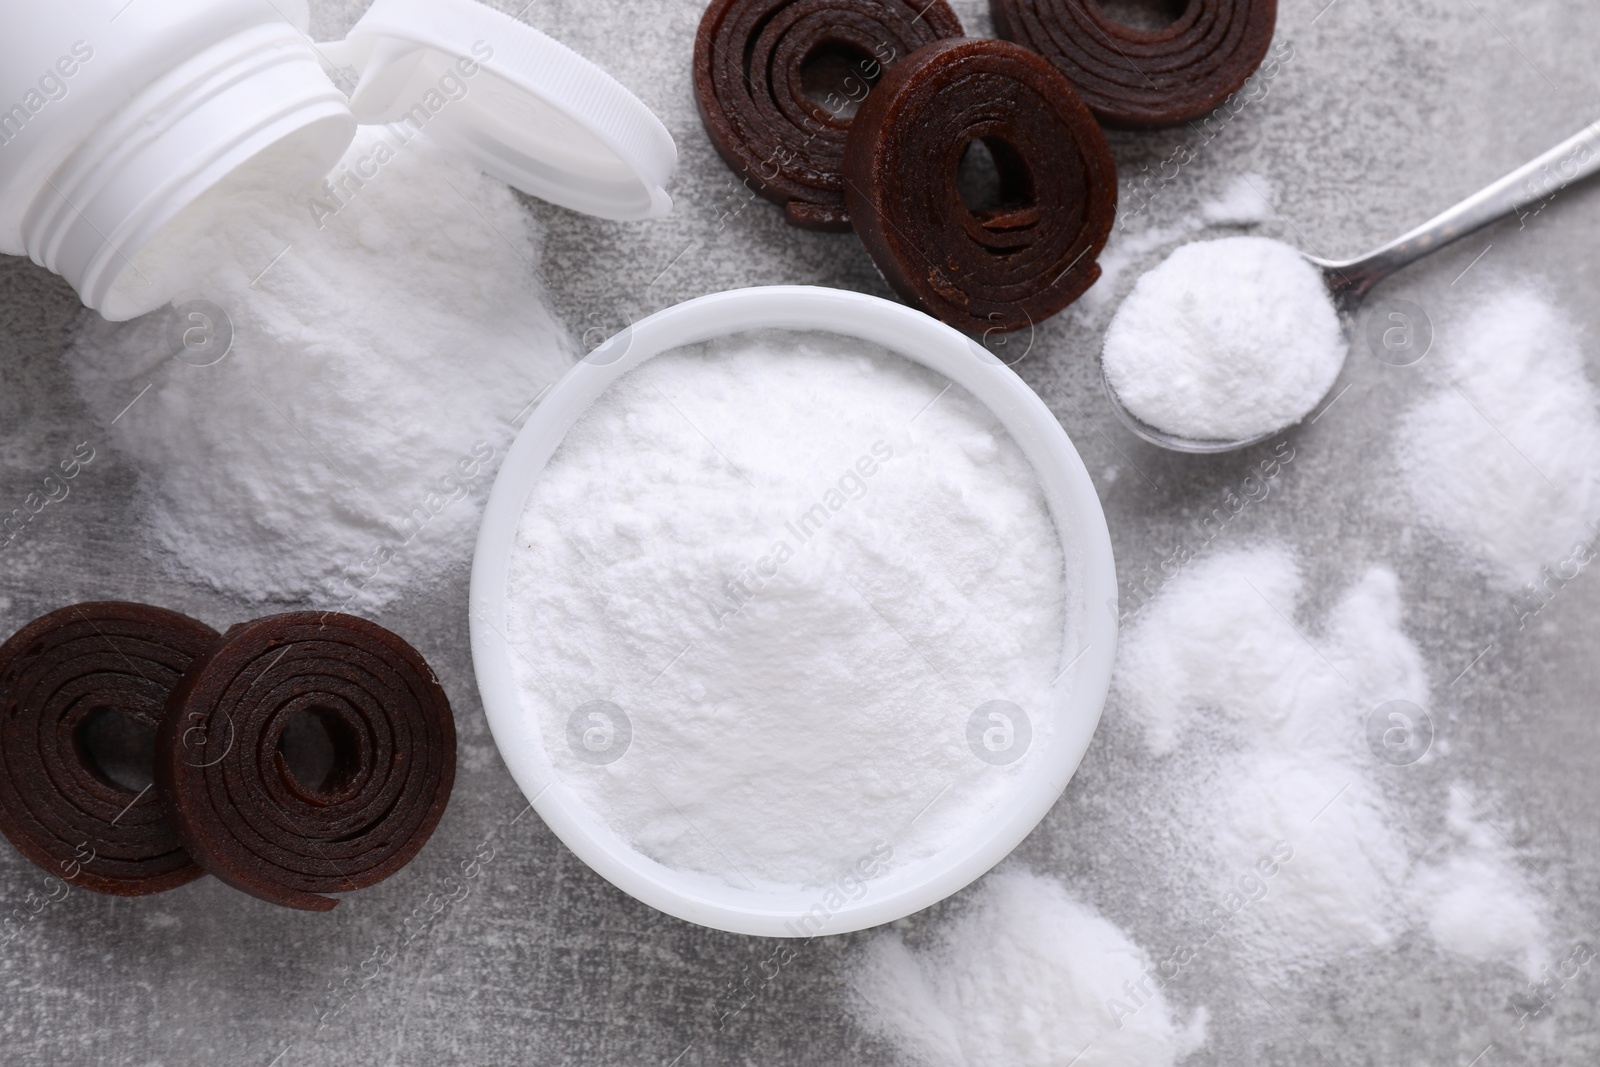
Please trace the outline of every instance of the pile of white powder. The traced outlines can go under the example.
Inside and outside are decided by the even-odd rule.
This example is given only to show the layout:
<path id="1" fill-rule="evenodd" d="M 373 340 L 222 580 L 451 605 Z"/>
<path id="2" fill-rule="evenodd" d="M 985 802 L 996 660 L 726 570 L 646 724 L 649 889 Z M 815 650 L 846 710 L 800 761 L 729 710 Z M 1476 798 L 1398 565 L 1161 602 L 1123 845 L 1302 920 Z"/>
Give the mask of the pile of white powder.
<path id="1" fill-rule="evenodd" d="M 1441 949 L 1475 960 L 1498 960 L 1534 974 L 1546 956 L 1545 906 L 1517 864 L 1460 785 L 1437 797 L 1438 810 L 1448 811 L 1448 836 L 1436 841 L 1414 831 L 1423 819 L 1414 798 L 1404 802 L 1389 793 L 1398 768 L 1377 758 L 1369 746 L 1368 719 L 1391 700 L 1411 703 L 1412 729 L 1426 729 L 1430 684 L 1422 658 L 1404 630 L 1398 580 L 1387 568 L 1372 568 L 1343 595 L 1320 625 L 1293 621 L 1302 614 L 1305 585 L 1296 556 L 1279 545 L 1215 554 L 1179 574 L 1145 610 L 1126 634 L 1116 684 L 1121 706 L 1141 726 L 1149 748 L 1171 772 L 1163 775 L 1190 838 L 1198 843 L 1190 879 L 1216 891 L 1282 843 L 1293 856 L 1279 868 L 1264 899 L 1240 913 L 1238 935 L 1253 946 L 1252 965 L 1269 969 L 1388 945 L 1409 929 L 1424 929 Z"/>
<path id="2" fill-rule="evenodd" d="M 1395 457 L 1412 502 L 1428 524 L 1479 563 L 1491 581 L 1508 589 L 1539 581 L 1544 564 L 1563 581 L 1587 563 L 1600 516 L 1600 399 L 1586 376 L 1582 335 L 1570 318 L 1532 286 L 1521 283 L 1480 295 L 1460 319 L 1442 315 L 1436 350 L 1445 382 L 1395 422 Z"/>
<path id="3" fill-rule="evenodd" d="M 660 355 L 619 380 L 572 429 L 544 472 L 527 506 L 511 562 L 510 637 L 526 699 L 564 783 L 623 838 L 662 863 L 742 887 L 789 888 L 828 883 L 883 843 L 897 865 L 915 861 L 978 827 L 1019 783 L 1028 755 L 1003 764 L 978 758 L 967 740 L 973 714 L 992 700 L 1010 701 L 1028 717 L 1035 747 L 1049 734 L 1048 713 L 1072 679 L 1060 678 L 1067 620 L 1079 611 L 1055 526 L 1031 465 L 990 413 L 962 389 L 898 356 L 832 335 L 762 333 Z M 626 716 L 627 750 L 609 763 L 586 759 L 574 739 L 593 727 L 616 744 Z M 603 718 L 572 733 L 569 719 L 599 700 Z"/>
<path id="4" fill-rule="evenodd" d="M 1329 390 L 1342 368 L 1346 348 L 1339 320 L 1320 273 L 1289 245 L 1265 238 L 1244 236 L 1185 244 L 1140 278 L 1115 315 L 1105 337 L 1102 358 L 1107 381 L 1123 406 L 1141 421 L 1167 433 L 1198 440 L 1242 440 L 1266 434 L 1303 419 Z"/>
<path id="5" fill-rule="evenodd" d="M 108 424 L 111 442 L 137 467 L 149 532 L 187 574 L 237 596 L 370 609 L 414 582 L 457 564 L 469 554 L 481 504 L 520 413 L 572 360 L 572 346 L 547 311 L 536 266 L 540 250 L 528 216 L 507 187 L 413 137 L 408 141 L 389 128 L 364 128 L 328 186 L 287 195 L 262 187 L 271 176 L 218 186 L 138 260 L 152 281 L 179 290 L 175 305 L 217 321 L 183 320 L 170 310 L 118 325 L 87 315 L 68 360 L 85 402 Z"/>
<path id="6" fill-rule="evenodd" d="M 954 920 L 938 931 L 934 944 L 915 951 L 896 932 L 885 932 L 867 945 L 854 980 L 856 990 L 867 1003 L 853 1005 L 860 1023 L 933 1067 L 1169 1067 L 1204 1042 L 1206 1016 L 1203 1009 L 1182 1024 L 1146 976 L 1155 963 L 1112 922 L 1073 898 L 1058 882 L 1017 868 L 989 876 Z"/>

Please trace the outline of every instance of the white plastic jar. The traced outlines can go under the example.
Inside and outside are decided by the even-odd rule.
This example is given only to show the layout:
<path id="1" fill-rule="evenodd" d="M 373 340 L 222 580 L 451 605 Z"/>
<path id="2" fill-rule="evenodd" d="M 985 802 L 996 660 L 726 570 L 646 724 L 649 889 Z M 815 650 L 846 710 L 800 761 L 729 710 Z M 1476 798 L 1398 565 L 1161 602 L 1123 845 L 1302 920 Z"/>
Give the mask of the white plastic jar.
<path id="1" fill-rule="evenodd" d="M 601 70 L 531 27 L 471 0 L 377 0 L 343 42 L 319 44 L 307 37 L 305 0 L 52 0 L 46 4 L 4 0 L 4 28 L 0 35 L 0 252 L 25 256 L 67 279 L 87 305 L 113 320 L 127 320 L 171 299 L 135 267 L 140 252 L 206 191 L 226 178 L 308 187 L 327 174 L 349 146 L 361 122 L 405 122 L 470 157 L 487 171 L 530 194 L 602 217 L 630 220 L 664 214 L 671 206 L 663 187 L 677 160 L 671 136 L 643 104 Z"/>

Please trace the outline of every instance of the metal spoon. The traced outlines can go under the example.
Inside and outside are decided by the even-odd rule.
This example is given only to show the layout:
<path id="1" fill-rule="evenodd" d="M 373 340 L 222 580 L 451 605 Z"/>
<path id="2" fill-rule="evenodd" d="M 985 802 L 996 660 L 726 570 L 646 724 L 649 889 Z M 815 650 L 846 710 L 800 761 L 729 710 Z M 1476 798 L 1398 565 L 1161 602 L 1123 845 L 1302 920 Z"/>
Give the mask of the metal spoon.
<path id="1" fill-rule="evenodd" d="M 1320 269 L 1342 322 L 1348 343 L 1363 299 L 1370 290 L 1389 275 L 1428 254 L 1511 213 L 1538 202 L 1547 201 L 1572 184 L 1600 171 L 1600 122 L 1596 123 L 1401 237 L 1359 258 L 1335 261 L 1308 255 L 1304 258 Z M 1243 440 L 1198 440 L 1167 433 L 1140 420 L 1123 406 L 1101 368 L 1102 380 L 1115 415 L 1136 435 L 1153 444 L 1175 451 L 1204 454 L 1227 452 L 1256 444 L 1281 432 L 1286 426 Z"/>

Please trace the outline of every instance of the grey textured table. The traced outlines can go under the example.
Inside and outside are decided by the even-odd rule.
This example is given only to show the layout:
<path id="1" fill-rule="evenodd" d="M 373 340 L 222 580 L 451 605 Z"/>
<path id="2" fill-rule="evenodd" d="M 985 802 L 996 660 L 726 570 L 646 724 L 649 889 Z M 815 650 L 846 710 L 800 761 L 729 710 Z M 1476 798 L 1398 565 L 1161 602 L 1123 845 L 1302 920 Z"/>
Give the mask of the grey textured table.
<path id="1" fill-rule="evenodd" d="M 456 708 L 464 752 L 455 797 L 433 842 L 406 872 L 320 916 L 279 910 L 206 879 L 162 897 L 123 901 L 77 891 L 41 912 L 0 954 L 0 1062 L 11 1064 L 817 1064 L 888 1063 L 894 1051 L 850 1022 L 844 971 L 863 934 L 817 941 L 724 1030 L 716 1029 L 726 988 L 771 951 L 768 943 L 693 927 L 634 903 L 588 870 L 530 812 L 493 751 L 475 694 L 461 597 L 427 590 L 397 602 L 379 620 L 409 637 L 433 662 Z M 1600 6 L 1554 0 L 1284 0 L 1277 40 L 1294 48 L 1266 93 L 1212 138 L 1189 130 L 1111 137 L 1126 191 L 1186 142 L 1196 159 L 1159 186 L 1138 229 L 1184 218 L 1246 170 L 1275 186 L 1279 215 L 1261 230 L 1323 254 L 1353 254 L 1396 234 L 1600 117 Z M 1227 527 L 1225 542 L 1276 536 L 1300 546 L 1319 598 L 1343 587 L 1373 561 L 1392 564 L 1407 586 L 1409 630 L 1428 659 L 1447 757 L 1414 769 L 1430 789 L 1468 780 L 1516 807 L 1506 831 L 1551 903 L 1554 944 L 1570 945 L 1600 924 L 1600 725 L 1593 695 L 1600 690 L 1600 578 L 1580 579 L 1525 632 L 1504 602 L 1431 535 L 1408 529 L 1385 458 L 1392 420 L 1424 388 L 1423 368 L 1388 368 L 1358 346 L 1338 388 L 1351 387 L 1327 417 L 1293 435 L 1298 460 L 1271 499 Z M 538 203 L 557 310 L 576 333 L 613 330 L 628 318 L 707 292 L 750 284 L 815 283 L 890 295 L 852 236 L 797 233 L 764 201 L 746 207 L 695 116 L 687 70 L 699 7 L 689 0 L 533 0 L 522 16 L 608 68 L 662 116 L 680 145 L 673 216 L 647 225 L 606 224 Z M 1258 997 L 1221 955 L 1203 961 L 1168 991 L 1180 1011 L 1208 1006 L 1211 1038 L 1192 1064 L 1591 1064 L 1600 1059 L 1600 978 L 1590 966 L 1542 1016 L 1518 1032 L 1504 1005 L 1521 984 L 1507 968 L 1442 966 L 1427 947 L 1404 939 L 1389 952 L 1317 968 Z M 1125 574 L 1160 559 L 1179 524 L 1238 482 L 1256 454 L 1204 459 L 1158 454 L 1117 427 L 1101 395 L 1094 358 L 1111 300 L 1041 325 L 1018 369 L 1061 419 L 1097 479 Z M 248 610 L 204 589 L 172 582 L 132 535 L 136 473 L 109 448 L 68 501 L 50 509 L 8 553 L 0 573 L 0 625 L 8 632 L 41 611 L 81 597 L 148 598 L 223 624 Z M 1114 704 L 1069 792 L 1018 852 L 1028 864 L 1057 875 L 1147 947 L 1171 943 L 1186 903 L 1148 889 L 1109 844 L 1152 837 L 1135 789 L 1143 751 Z M 66 285 L 26 261 L 0 263 L 0 499 L 20 499 L 72 444 L 103 432 L 79 402 L 59 355 L 82 310 Z M 1446 310 L 1462 270 L 1535 273 L 1590 332 L 1590 374 L 1600 377 L 1600 183 L 1569 193 L 1524 227 L 1512 220 L 1458 245 L 1393 281 L 1377 295 Z M 0 848 L 0 905 L 18 907 L 44 877 L 9 848 Z M 333 0 L 313 5 L 319 35 L 341 34 L 363 5 Z M 444 878 L 474 856 L 487 857 L 465 896 L 448 900 Z M 954 6 L 973 33 L 991 30 L 983 4 L 961 0 Z M 1491 642 L 1494 648 L 1459 686 L 1446 683 Z M 1153 252 L 1107 286 L 1123 291 Z"/>

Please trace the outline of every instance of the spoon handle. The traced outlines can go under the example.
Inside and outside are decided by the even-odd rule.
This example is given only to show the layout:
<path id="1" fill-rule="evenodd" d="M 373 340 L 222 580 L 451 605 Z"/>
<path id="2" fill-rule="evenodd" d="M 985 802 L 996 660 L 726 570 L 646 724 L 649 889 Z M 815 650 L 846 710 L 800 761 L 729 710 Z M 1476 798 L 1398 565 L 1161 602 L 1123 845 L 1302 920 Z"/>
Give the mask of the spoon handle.
<path id="1" fill-rule="evenodd" d="M 1567 186 L 1600 171 L 1600 121 L 1577 134 L 1403 236 L 1364 256 L 1340 262 L 1311 258 L 1323 270 L 1338 302 L 1347 309 L 1354 307 L 1371 288 L 1388 275 L 1435 250 L 1513 212 L 1523 213 L 1525 207 L 1550 201 Z"/>

